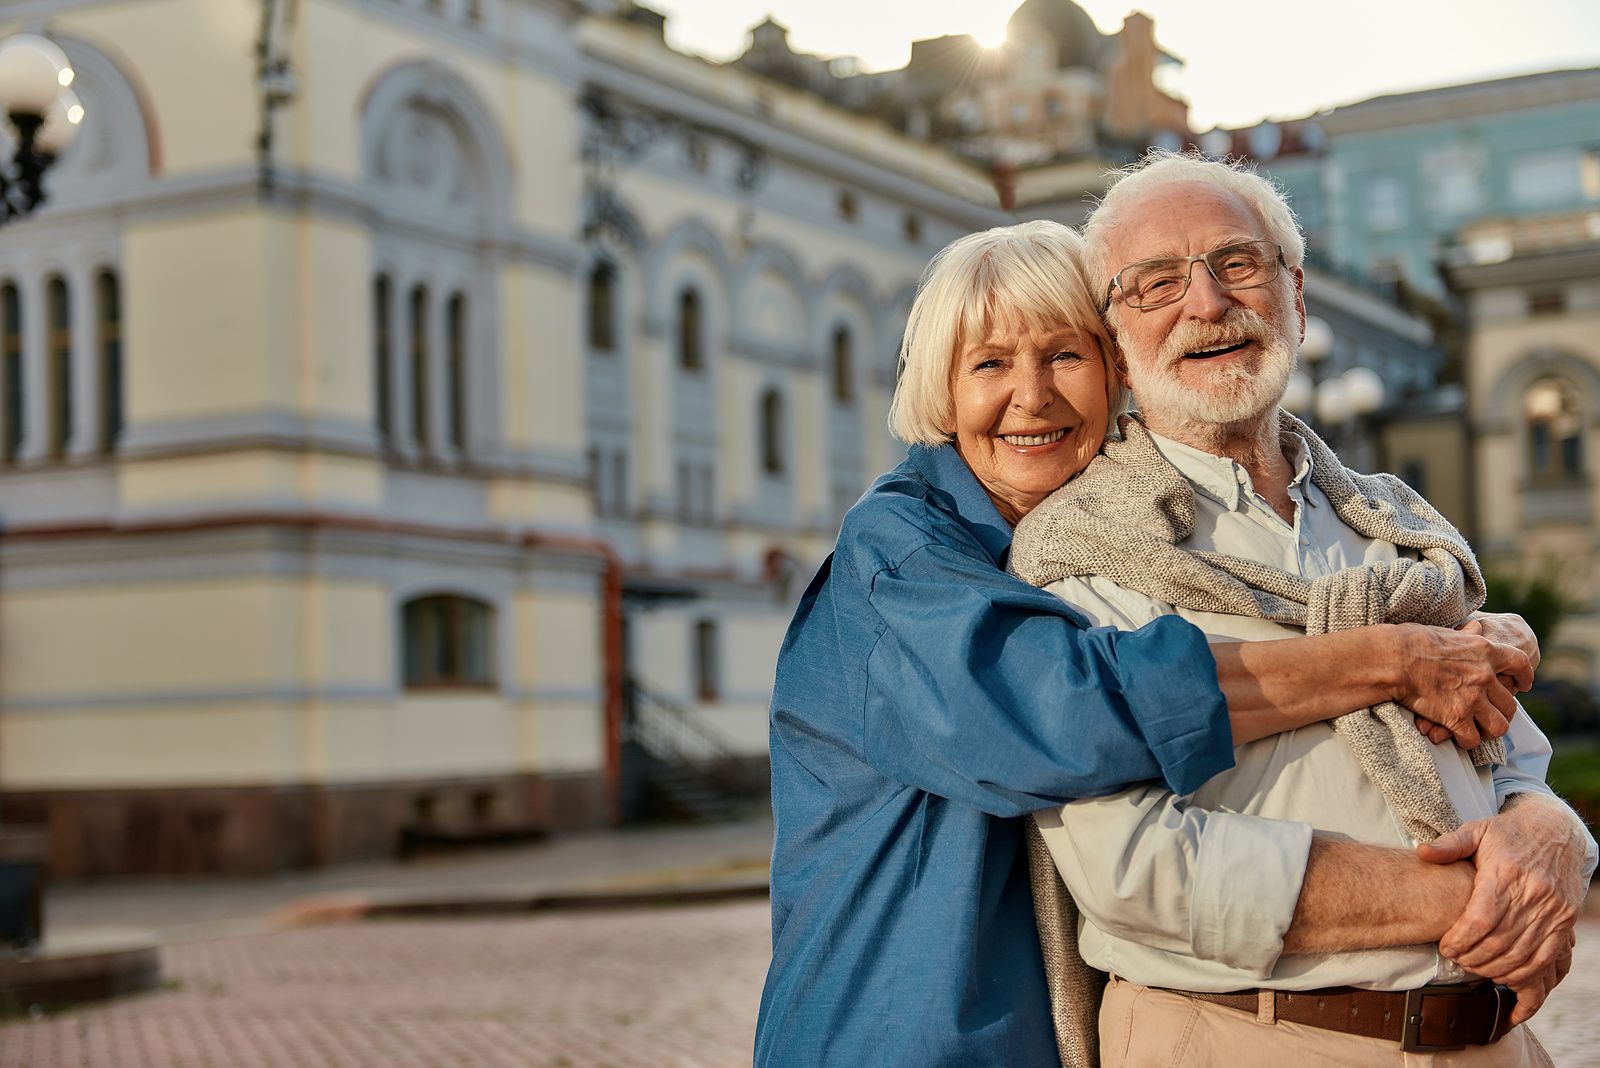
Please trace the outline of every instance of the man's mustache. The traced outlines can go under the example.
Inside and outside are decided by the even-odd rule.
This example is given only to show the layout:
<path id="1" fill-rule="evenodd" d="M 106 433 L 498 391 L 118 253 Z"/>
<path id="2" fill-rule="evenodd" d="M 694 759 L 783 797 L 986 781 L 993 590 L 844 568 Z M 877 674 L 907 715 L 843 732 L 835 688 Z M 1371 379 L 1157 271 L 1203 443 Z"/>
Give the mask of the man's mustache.
<path id="1" fill-rule="evenodd" d="M 1274 340 L 1275 330 L 1271 323 L 1256 311 L 1246 308 L 1236 307 L 1228 310 L 1215 322 L 1182 321 L 1175 326 L 1158 351 L 1158 363 L 1162 366 L 1175 365 L 1191 352 L 1224 347 L 1254 340 L 1265 346 Z"/>

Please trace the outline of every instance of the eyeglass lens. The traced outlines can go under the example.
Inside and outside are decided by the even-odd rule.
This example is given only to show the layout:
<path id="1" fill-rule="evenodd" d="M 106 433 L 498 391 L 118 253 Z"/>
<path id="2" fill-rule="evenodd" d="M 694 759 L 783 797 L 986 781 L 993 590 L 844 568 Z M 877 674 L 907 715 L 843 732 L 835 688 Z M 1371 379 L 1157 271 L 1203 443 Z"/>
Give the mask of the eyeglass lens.
<path id="1" fill-rule="evenodd" d="M 1203 262 L 1219 286 L 1228 290 L 1251 288 L 1266 284 L 1277 276 L 1281 256 L 1277 245 L 1268 241 L 1253 241 L 1227 246 L 1196 257 L 1144 261 L 1124 268 L 1118 276 L 1118 285 L 1129 305 L 1140 310 L 1159 307 L 1182 298 L 1189 286 L 1194 263 Z"/>

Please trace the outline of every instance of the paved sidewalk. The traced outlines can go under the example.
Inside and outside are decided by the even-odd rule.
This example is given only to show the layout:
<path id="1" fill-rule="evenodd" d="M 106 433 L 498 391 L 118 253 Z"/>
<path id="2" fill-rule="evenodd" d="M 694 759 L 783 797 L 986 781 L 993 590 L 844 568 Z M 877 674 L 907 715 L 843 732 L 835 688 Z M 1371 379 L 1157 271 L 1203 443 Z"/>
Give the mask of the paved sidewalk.
<path id="1" fill-rule="evenodd" d="M 765 899 L 560 915 L 496 914 L 541 898 L 762 886 L 773 825 L 764 818 L 714 827 L 615 831 L 562 837 L 534 846 L 412 862 L 361 865 L 262 880 L 144 881 L 57 887 L 48 897 L 50 938 L 83 938 L 114 930 L 138 930 L 165 943 L 166 989 L 38 1019 L 0 1022 L 0 1068 L 717 1068 L 748 1063 L 756 1003 L 769 952 L 768 906 Z M 1600 1068 L 1600 895 L 1597 891 L 1581 925 L 1574 971 L 1539 1016 L 1536 1028 L 1561 1068 Z M 286 923 L 359 914 L 372 907 L 437 906 L 446 916 L 285 930 Z M 464 904 L 486 915 L 450 916 L 448 906 Z"/>
<path id="2" fill-rule="evenodd" d="M 765 814 L 738 822 L 698 827 L 634 828 L 557 836 L 538 844 L 400 862 L 368 863 L 265 878 L 213 880 L 121 880 L 50 887 L 45 903 L 45 943 L 96 940 L 107 936 L 142 935 L 162 942 L 189 941 L 272 930 L 306 917 L 308 906 L 320 902 L 334 912 L 360 902 L 472 902 L 525 900 L 538 897 L 749 884 L 766 878 L 772 835 L 771 817 Z"/>

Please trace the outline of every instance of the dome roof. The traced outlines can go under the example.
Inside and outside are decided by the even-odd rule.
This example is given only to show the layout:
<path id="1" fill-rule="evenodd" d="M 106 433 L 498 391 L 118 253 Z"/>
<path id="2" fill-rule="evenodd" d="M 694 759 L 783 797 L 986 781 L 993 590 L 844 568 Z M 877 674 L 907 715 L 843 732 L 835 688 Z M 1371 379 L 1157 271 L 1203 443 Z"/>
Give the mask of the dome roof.
<path id="1" fill-rule="evenodd" d="M 1024 27 L 1041 30 L 1056 42 L 1059 67 L 1097 67 L 1099 62 L 1103 38 L 1090 16 L 1072 0 L 1026 0 L 1013 14 L 1007 24 L 1008 37 L 1017 41 L 1025 38 Z"/>

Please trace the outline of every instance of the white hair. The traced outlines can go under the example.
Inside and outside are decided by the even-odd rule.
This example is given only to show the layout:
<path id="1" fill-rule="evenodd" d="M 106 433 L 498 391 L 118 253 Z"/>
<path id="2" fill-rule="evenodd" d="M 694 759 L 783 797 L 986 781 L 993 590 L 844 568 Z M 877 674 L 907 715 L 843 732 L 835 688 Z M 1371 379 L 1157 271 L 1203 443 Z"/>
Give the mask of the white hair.
<path id="1" fill-rule="evenodd" d="M 1060 223 L 1037 220 L 971 234 L 954 241 L 935 256 L 924 273 L 908 318 L 899 358 L 899 376 L 887 420 L 892 434 L 910 444 L 941 445 L 951 440 L 955 412 L 950 380 L 958 353 L 975 341 L 989 337 L 998 324 L 1044 332 L 1068 326 L 1097 341 L 1111 387 L 1111 414 L 1121 410 L 1123 395 L 1112 361 L 1116 352 L 1083 269 L 1084 238 Z"/>
<path id="2" fill-rule="evenodd" d="M 1205 183 L 1243 199 L 1258 217 L 1271 240 L 1281 248 L 1285 264 L 1292 269 L 1302 267 L 1305 253 L 1304 237 L 1279 185 L 1256 172 L 1251 165 L 1239 159 L 1213 160 L 1196 153 L 1178 153 L 1155 148 L 1135 163 L 1109 174 L 1107 192 L 1084 223 L 1085 267 L 1098 302 L 1115 324 L 1115 305 L 1106 305 L 1111 279 L 1119 265 L 1109 263 L 1109 232 L 1119 225 L 1130 205 L 1157 188 L 1176 183 Z"/>

